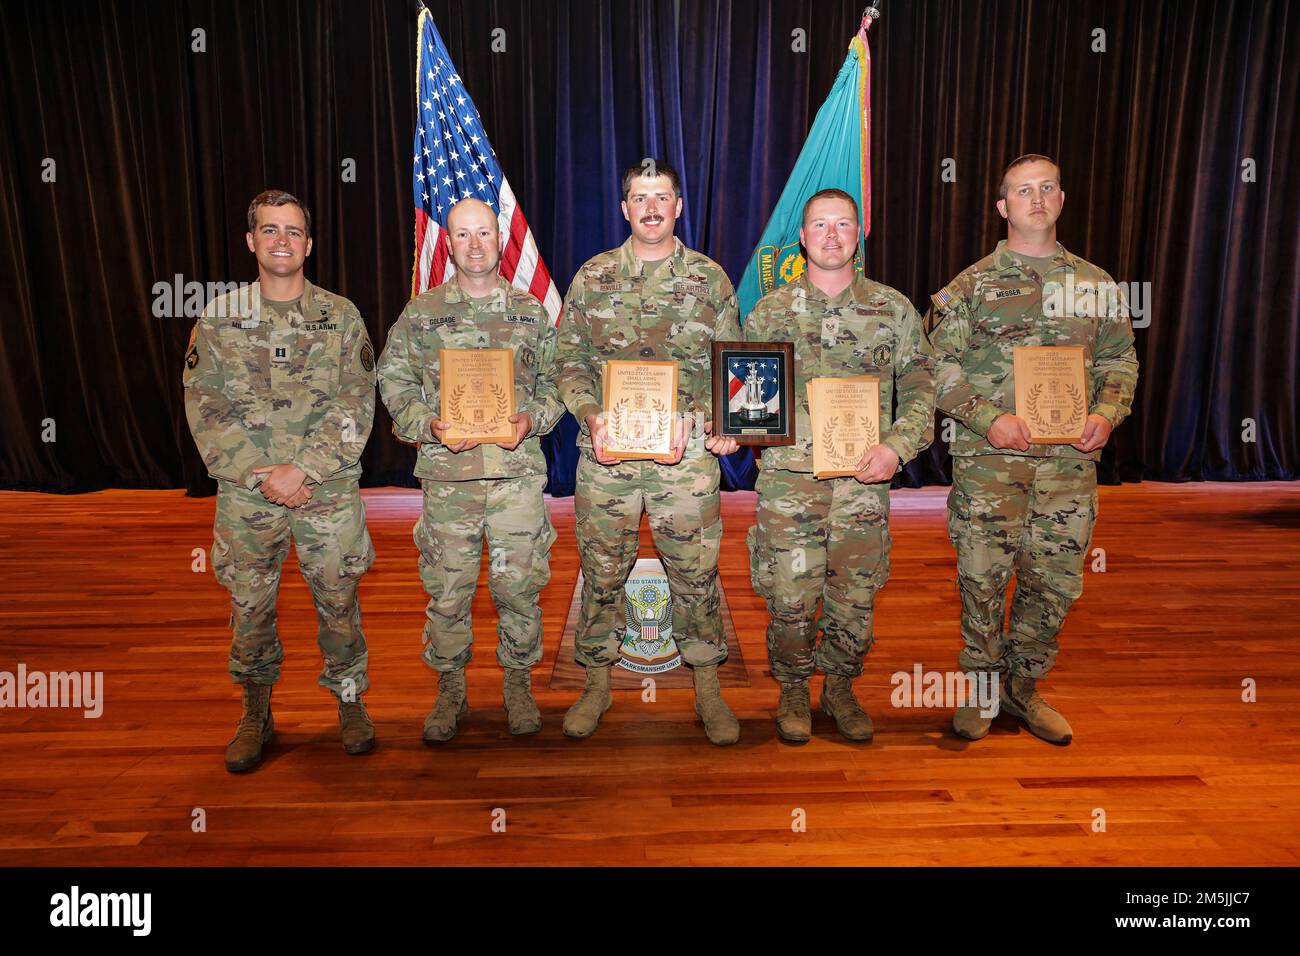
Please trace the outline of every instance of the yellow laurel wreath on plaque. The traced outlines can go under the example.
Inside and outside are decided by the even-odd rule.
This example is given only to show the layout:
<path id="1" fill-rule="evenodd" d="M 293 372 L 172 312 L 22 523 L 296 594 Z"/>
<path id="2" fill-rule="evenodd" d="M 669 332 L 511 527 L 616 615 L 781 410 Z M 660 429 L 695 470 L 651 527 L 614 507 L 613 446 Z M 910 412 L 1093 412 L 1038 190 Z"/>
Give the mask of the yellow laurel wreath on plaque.
<path id="1" fill-rule="evenodd" d="M 455 386 L 451 389 L 448 398 L 448 405 L 450 416 L 454 422 L 458 422 L 462 420 L 462 399 L 465 388 L 464 384 Z"/>
<path id="2" fill-rule="evenodd" d="M 623 432 L 623 418 L 628 402 L 627 397 L 618 401 L 610 411 L 610 428 L 620 444 L 630 450 L 649 450 L 667 434 L 670 416 L 666 407 L 662 401 L 655 399 L 651 403 L 657 422 L 651 435 L 639 441 L 625 436 Z"/>
<path id="3" fill-rule="evenodd" d="M 1084 410 L 1084 403 L 1082 393 L 1072 384 L 1066 385 L 1066 393 L 1070 396 L 1072 404 L 1073 414 L 1076 418 L 1081 415 Z"/>
<path id="4" fill-rule="evenodd" d="M 1034 423 L 1040 426 L 1046 427 L 1048 423 L 1043 420 L 1038 411 L 1038 399 L 1042 391 L 1043 386 L 1039 383 L 1034 385 L 1029 388 L 1026 394 L 1026 406 L 1030 417 Z"/>
<path id="5" fill-rule="evenodd" d="M 834 435 L 835 427 L 838 423 L 838 417 L 831 416 L 827 421 L 823 428 L 822 435 L 822 441 L 827 455 L 833 460 L 839 461 L 841 456 L 837 455 L 834 443 Z"/>
<path id="6" fill-rule="evenodd" d="M 508 417 L 508 405 L 504 389 L 500 386 L 496 384 L 491 384 L 490 389 L 496 400 L 497 412 L 497 419 L 499 420 Z"/>

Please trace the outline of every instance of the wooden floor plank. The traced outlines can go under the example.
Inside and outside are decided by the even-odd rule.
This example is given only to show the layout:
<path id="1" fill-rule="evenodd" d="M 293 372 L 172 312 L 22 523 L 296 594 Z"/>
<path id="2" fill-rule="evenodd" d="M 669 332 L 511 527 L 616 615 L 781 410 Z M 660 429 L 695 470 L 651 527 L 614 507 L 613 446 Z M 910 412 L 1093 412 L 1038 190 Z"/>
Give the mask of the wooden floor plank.
<path id="1" fill-rule="evenodd" d="M 546 725 L 536 738 L 514 739 L 505 730 L 492 603 L 482 586 L 473 605 L 476 655 L 469 672 L 471 710 L 457 739 L 435 749 L 419 742 L 436 680 L 419 659 L 424 602 L 410 532 L 419 510 L 419 493 L 391 488 L 364 492 L 378 560 L 361 585 L 379 747 L 367 757 L 349 758 L 340 748 L 331 700 L 314 682 L 320 668 L 311 599 L 289 555 L 279 609 L 287 660 L 274 696 L 277 736 L 260 771 L 239 777 L 225 773 L 221 756 L 238 714 L 238 695 L 225 672 L 227 598 L 210 574 L 192 572 L 193 548 L 210 549 L 213 500 L 192 500 L 175 491 L 110 491 L 73 497 L 0 492 L 0 671 L 103 671 L 105 707 L 97 720 L 66 709 L 0 709 L 0 865 L 271 864 L 531 865 L 1297 865 L 1300 848 L 1300 486 L 1280 483 L 1145 485 L 1101 488 L 1102 510 L 1092 547 L 1105 549 L 1106 573 L 1092 573 L 1062 635 L 1061 662 L 1044 689 L 1075 724 L 1075 743 L 1052 748 L 1002 716 L 987 739 L 973 744 L 951 735 L 948 709 L 891 707 L 892 674 L 956 667 L 958 607 L 943 488 L 897 491 L 892 498 L 893 575 L 876 603 L 876 643 L 857 691 L 877 723 L 872 744 L 849 745 L 819 713 L 812 742 L 796 748 L 776 740 L 772 720 L 778 692 L 766 664 L 764 604 L 750 590 L 744 534 L 753 519 L 753 494 L 726 494 L 720 567 L 748 684 L 725 690 L 742 723 L 742 742 L 725 750 L 706 744 L 687 689 L 661 689 L 652 704 L 624 690 L 590 741 L 564 739 L 559 724 L 575 693 L 547 687 L 577 575 L 572 498 L 549 502 L 557 532 L 550 585 L 543 596 L 545 655 L 534 682 Z M 498 810 L 506 812 L 506 832 L 491 830 Z M 1243 702 L 1243 682 L 1253 682 L 1257 701 Z M 195 832 L 194 811 L 203 810 L 207 829 Z M 1105 811 L 1105 831 L 1093 829 L 1096 810 Z M 807 830 L 791 829 L 800 810 Z"/>

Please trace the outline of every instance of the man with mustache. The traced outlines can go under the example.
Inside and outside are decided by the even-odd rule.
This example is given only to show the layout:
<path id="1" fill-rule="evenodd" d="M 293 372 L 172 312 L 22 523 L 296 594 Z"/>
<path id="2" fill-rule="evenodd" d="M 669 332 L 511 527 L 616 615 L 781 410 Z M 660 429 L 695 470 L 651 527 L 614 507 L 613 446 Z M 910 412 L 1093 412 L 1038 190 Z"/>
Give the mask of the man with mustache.
<path id="1" fill-rule="evenodd" d="M 501 250 L 497 217 L 488 203 L 469 197 L 456 203 L 448 213 L 447 228 L 455 275 L 411 300 L 390 332 L 379 365 L 379 386 L 400 438 L 420 446 L 415 472 L 423 488 L 423 511 L 414 531 L 421 579 L 428 596 L 423 659 L 438 675 L 439 695 L 423 726 L 423 739 L 430 743 L 451 740 L 468 708 L 465 668 L 471 658 L 471 612 L 485 536 L 489 552 L 489 588 L 499 614 L 497 658 L 504 670 L 503 696 L 509 732 L 517 736 L 540 731 L 541 717 L 531 691 L 531 669 L 542 657 L 542 617 L 537 595 L 550 578 L 549 555 L 555 536 L 543 496 L 547 472 L 540 441 L 564 413 L 554 386 L 556 331 L 541 303 L 527 292 L 515 288 L 498 272 Z M 508 442 L 447 441 L 448 422 L 440 420 L 442 375 L 440 349 L 512 348 L 517 411 L 509 417 L 516 434 Z"/>
<path id="2" fill-rule="evenodd" d="M 991 671 L 1000 675 L 1000 706 L 1044 740 L 1064 746 L 1072 740 L 1071 724 L 1037 692 L 1037 684 L 1056 663 L 1059 631 L 1070 606 L 1082 594 L 1084 557 L 1097 511 L 1095 464 L 1113 429 L 1129 415 L 1139 372 L 1127 307 L 1107 272 L 1063 249 L 1055 235 L 1064 200 L 1059 166 L 1047 156 L 1029 153 L 1010 162 L 999 184 L 997 209 L 1008 225 L 1007 239 L 933 296 L 926 325 L 937 357 L 938 408 L 958 421 L 952 444 L 953 482 L 948 503 L 949 534 L 957 553 L 957 576 L 962 605 L 960 666 L 967 671 Z M 1086 423 L 1081 439 L 1073 444 L 1033 444 L 1027 423 L 1016 415 L 1013 350 L 1015 346 L 1082 346 L 1091 387 Z M 953 725 L 956 734 L 975 741 L 988 734 L 992 719 L 975 706 L 963 706 L 955 711 Z M 1017 580 L 1009 621 L 1004 627 L 1006 591 L 1013 571 Z"/>
<path id="3" fill-rule="evenodd" d="M 861 230 L 857 201 L 841 189 L 823 189 L 805 202 L 800 236 L 808 268 L 798 279 L 763 296 L 745 320 L 744 331 L 747 341 L 793 341 L 795 353 L 795 445 L 764 448 L 758 480 L 756 522 L 748 532 L 753 587 L 767 602 L 771 618 L 766 635 L 771 672 L 782 688 L 775 722 L 781 739 L 804 743 L 811 738 L 809 681 L 818 668 L 825 674 L 819 706 L 846 739 L 865 742 L 873 737 L 873 724 L 851 690 L 873 641 L 873 598 L 889 577 L 889 487 L 893 476 L 933 438 L 933 357 L 915 309 L 902 293 L 867 278 L 853 267 Z M 815 479 L 807 385 L 811 378 L 863 375 L 878 375 L 880 382 L 880 442 L 864 451 L 853 476 Z"/>
<path id="4" fill-rule="evenodd" d="M 362 754 L 373 748 L 374 728 L 360 697 L 368 688 L 366 647 L 357 592 L 359 579 L 375 560 L 359 489 L 360 457 L 371 429 L 374 409 L 374 355 L 363 319 L 352 302 L 306 281 L 303 266 L 312 249 L 310 212 L 291 194 L 271 189 L 256 196 L 248 208 L 246 244 L 258 262 L 258 282 L 209 302 L 192 333 L 183 374 L 187 418 L 197 447 L 218 488 L 212 555 L 214 575 L 231 594 L 233 638 L 228 671 L 243 689 L 244 711 L 225 756 L 227 770 L 238 773 L 256 767 L 272 734 L 271 688 L 279 680 L 283 649 L 277 633 L 276 603 L 282 563 L 292 538 L 319 617 L 318 642 L 326 663 L 318 682 L 337 697 L 341 737 L 347 753 Z"/>
<path id="5" fill-rule="evenodd" d="M 624 172 L 622 210 L 632 234 L 621 247 L 598 255 L 581 266 L 568 291 L 561 320 L 558 381 L 561 397 L 580 425 L 575 517 L 584 580 L 575 657 L 586 669 L 586 688 L 564 718 L 564 733 L 577 739 L 591 736 L 611 703 L 610 667 L 617 661 L 625 617 L 624 583 L 637 557 L 641 510 L 647 511 L 655 545 L 662 559 L 673 599 L 673 637 L 693 674 L 696 712 L 711 743 L 727 746 L 739 739 L 739 723 L 720 695 L 717 667 L 727 653 L 721 618 L 717 563 L 722 534 L 717 455 L 736 451 L 736 441 L 711 435 L 711 341 L 740 338 L 735 291 L 721 266 L 685 245 L 673 235 L 682 207 L 679 175 L 666 163 L 648 159 Z M 607 455 L 602 400 L 603 365 L 608 360 L 672 360 L 678 364 L 678 416 L 669 457 L 623 462 Z"/>

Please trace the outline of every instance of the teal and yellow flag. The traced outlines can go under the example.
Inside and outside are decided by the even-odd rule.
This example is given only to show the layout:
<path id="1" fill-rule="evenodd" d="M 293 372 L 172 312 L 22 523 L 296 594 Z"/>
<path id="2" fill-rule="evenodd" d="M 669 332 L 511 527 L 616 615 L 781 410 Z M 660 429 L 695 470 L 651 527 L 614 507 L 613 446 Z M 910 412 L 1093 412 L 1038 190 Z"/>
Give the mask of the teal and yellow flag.
<path id="1" fill-rule="evenodd" d="M 858 200 L 864 238 L 870 231 L 870 54 L 866 34 L 874 18 L 868 13 L 849 47 L 849 52 L 830 93 L 818 112 L 803 148 L 743 276 L 738 292 L 740 314 L 744 318 L 763 294 L 799 278 L 806 264 L 800 249 L 799 233 L 803 203 L 814 193 L 825 188 L 840 188 Z M 861 271 L 861 250 L 854 265 Z"/>

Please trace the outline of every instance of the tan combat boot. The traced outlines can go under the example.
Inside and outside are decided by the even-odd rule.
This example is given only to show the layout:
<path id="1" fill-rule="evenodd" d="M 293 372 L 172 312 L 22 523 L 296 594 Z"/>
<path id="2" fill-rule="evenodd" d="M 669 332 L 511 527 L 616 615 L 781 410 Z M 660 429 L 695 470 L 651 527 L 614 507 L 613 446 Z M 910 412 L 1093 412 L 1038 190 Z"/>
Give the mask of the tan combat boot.
<path id="1" fill-rule="evenodd" d="M 981 714 L 981 708 L 977 706 L 964 706 L 956 708 L 952 722 L 953 729 L 956 734 L 971 741 L 981 739 L 987 735 L 993 722 L 993 717 L 986 717 Z"/>
<path id="2" fill-rule="evenodd" d="M 367 753 L 373 748 L 375 737 L 373 723 L 362 701 L 358 699 L 353 702 L 339 702 L 338 709 L 341 738 L 344 750 L 350 754 L 357 755 Z"/>
<path id="3" fill-rule="evenodd" d="M 538 732 L 541 727 L 541 716 L 531 692 L 531 672 L 529 668 L 506 668 L 504 674 L 504 706 L 506 711 L 509 732 L 513 735 L 524 735 Z"/>
<path id="4" fill-rule="evenodd" d="M 780 697 L 776 717 L 777 731 L 780 738 L 789 742 L 803 743 L 811 740 L 811 722 L 809 682 L 805 679 L 791 683 L 781 682 L 780 687 Z"/>
<path id="5" fill-rule="evenodd" d="M 227 770 L 234 773 L 245 772 L 258 766 L 262 760 L 263 746 L 273 735 L 273 719 L 270 708 L 271 685 L 247 682 L 242 685 L 243 691 L 243 713 L 238 723 L 235 735 L 229 743 L 226 751 L 225 762 Z"/>
<path id="6" fill-rule="evenodd" d="M 424 721 L 422 738 L 426 743 L 443 742 L 452 739 L 456 734 L 458 721 L 468 710 L 465 670 L 461 668 L 450 671 L 441 671 L 438 676 L 439 692 L 433 708 Z"/>
<path id="7" fill-rule="evenodd" d="M 591 736 L 597 728 L 600 717 L 611 705 L 612 701 L 610 688 L 610 666 L 588 666 L 586 670 L 586 685 L 580 697 L 564 716 L 563 729 L 565 735 L 576 738 L 585 738 Z"/>
<path id="8" fill-rule="evenodd" d="M 1011 676 L 1001 690 L 1000 707 L 1014 716 L 1022 720 L 1033 734 L 1049 742 L 1060 745 L 1068 745 L 1072 739 L 1072 729 L 1064 717 L 1054 709 L 1036 692 L 1036 679 L 1020 676 Z"/>
<path id="9" fill-rule="evenodd" d="M 695 711 L 704 723 L 707 738 L 713 744 L 723 746 L 737 743 L 740 733 L 739 722 L 722 697 L 717 674 L 717 664 L 693 667 L 693 676 L 695 692 Z"/>
<path id="10" fill-rule="evenodd" d="M 824 681 L 820 698 L 821 711 L 835 720 L 839 734 L 849 740 L 862 742 L 871 740 L 873 736 L 873 727 L 871 719 L 861 707 L 852 690 L 852 678 L 843 676 L 827 675 Z"/>

